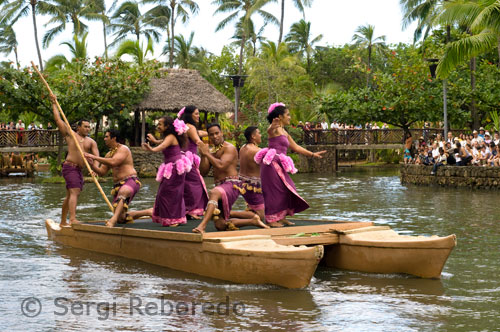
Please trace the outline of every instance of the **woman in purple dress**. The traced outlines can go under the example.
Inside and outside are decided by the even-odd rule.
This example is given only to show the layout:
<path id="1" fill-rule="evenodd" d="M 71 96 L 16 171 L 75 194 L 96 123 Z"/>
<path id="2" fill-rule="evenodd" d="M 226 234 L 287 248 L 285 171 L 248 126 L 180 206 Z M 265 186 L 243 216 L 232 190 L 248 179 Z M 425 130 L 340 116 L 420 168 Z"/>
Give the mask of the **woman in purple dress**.
<path id="1" fill-rule="evenodd" d="M 265 214 L 266 222 L 272 227 L 281 227 L 285 225 L 293 225 L 291 221 L 286 220 L 286 216 L 292 216 L 296 213 L 303 211 L 309 207 L 308 203 L 297 193 L 294 183 L 288 173 L 296 173 L 297 171 L 291 158 L 286 155 L 289 146 L 292 151 L 314 158 L 321 158 L 326 151 L 312 152 L 298 145 L 286 131 L 283 126 L 289 125 L 291 117 L 289 111 L 283 103 L 274 103 L 269 107 L 267 119 L 270 123 L 268 130 L 268 147 L 261 150 L 256 154 L 254 158 L 257 163 L 261 165 L 261 176 L 262 188 L 265 205 Z"/>
<path id="2" fill-rule="evenodd" d="M 184 190 L 184 199 L 186 207 L 186 213 L 188 218 L 199 219 L 203 214 L 206 208 L 208 201 L 208 194 L 203 177 L 201 175 L 199 170 L 200 158 L 197 153 L 197 144 L 201 141 L 197 127 L 200 119 L 199 110 L 194 106 L 190 105 L 183 108 L 178 114 L 178 118 L 184 121 L 189 128 L 187 135 L 189 139 L 188 145 L 183 150 L 186 156 L 192 161 L 193 165 L 192 169 L 186 175 Z M 201 133 L 207 133 L 199 131 Z"/>
<path id="3" fill-rule="evenodd" d="M 188 128 L 182 120 L 177 119 L 173 120 L 170 116 L 165 116 L 159 119 L 157 130 L 162 133 L 163 139 L 159 145 L 153 148 L 147 143 L 143 143 L 143 148 L 152 152 L 162 152 L 164 156 L 164 162 L 160 166 L 157 173 L 156 179 L 160 184 L 152 212 L 152 220 L 165 226 L 175 226 L 186 223 L 186 211 L 183 197 L 185 180 L 186 174 L 192 169 L 192 162 L 185 155 L 181 153 L 181 147 L 187 143 L 187 138 L 185 134 Z"/>

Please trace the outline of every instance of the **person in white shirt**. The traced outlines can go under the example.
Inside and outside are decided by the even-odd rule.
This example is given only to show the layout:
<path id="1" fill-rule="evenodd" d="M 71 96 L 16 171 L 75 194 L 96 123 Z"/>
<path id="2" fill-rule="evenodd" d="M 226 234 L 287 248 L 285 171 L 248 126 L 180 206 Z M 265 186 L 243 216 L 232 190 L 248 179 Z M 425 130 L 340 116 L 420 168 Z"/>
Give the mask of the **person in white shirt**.
<path id="1" fill-rule="evenodd" d="M 495 146 L 498 146 L 500 142 L 500 136 L 498 132 L 496 132 L 495 131 L 494 136 L 493 142 L 495 143 Z"/>
<path id="2" fill-rule="evenodd" d="M 329 126 L 327 122 L 325 121 L 327 120 L 323 120 L 321 123 L 321 126 L 322 130 L 328 130 Z"/>
<path id="3" fill-rule="evenodd" d="M 19 130 L 24 130 L 25 128 L 25 124 L 21 121 L 23 120 L 18 120 L 18 123 L 16 125 L 16 129 Z"/>
<path id="4" fill-rule="evenodd" d="M 440 155 L 439 150 L 439 146 L 437 141 L 435 141 L 432 146 L 432 158 L 433 156 L 434 160 L 436 160 L 438 159 Z"/>

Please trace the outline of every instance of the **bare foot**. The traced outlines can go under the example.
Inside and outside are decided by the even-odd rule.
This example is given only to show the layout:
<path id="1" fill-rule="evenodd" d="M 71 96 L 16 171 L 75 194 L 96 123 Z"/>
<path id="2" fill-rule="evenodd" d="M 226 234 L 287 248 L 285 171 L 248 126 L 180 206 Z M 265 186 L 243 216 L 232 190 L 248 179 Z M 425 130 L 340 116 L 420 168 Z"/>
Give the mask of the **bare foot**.
<path id="1" fill-rule="evenodd" d="M 196 233 L 203 234 L 205 230 L 204 228 L 200 228 L 200 226 L 197 227 L 192 230 L 192 232 Z"/>
<path id="2" fill-rule="evenodd" d="M 180 225 L 178 224 L 173 224 L 169 225 L 169 227 L 176 227 Z"/>
<path id="3" fill-rule="evenodd" d="M 199 216 L 189 214 L 187 215 L 188 219 L 199 220 L 201 220 L 201 217 Z"/>
<path id="4" fill-rule="evenodd" d="M 285 219 L 278 221 L 284 225 L 289 226 L 295 225 L 296 224 Z"/>
<path id="5" fill-rule="evenodd" d="M 70 227 L 70 224 L 67 222 L 62 222 L 58 225 L 61 227 Z"/>
<path id="6" fill-rule="evenodd" d="M 111 228 L 115 226 L 117 222 L 117 218 L 113 217 L 109 219 L 106 223 L 106 227 L 107 227 Z"/>
<path id="7" fill-rule="evenodd" d="M 275 228 L 276 227 L 283 227 L 284 225 L 282 223 L 278 222 L 271 222 L 273 223 L 268 223 L 268 226 Z"/>
<path id="8" fill-rule="evenodd" d="M 255 215 L 252 219 L 252 224 L 255 226 L 263 228 L 271 228 L 267 225 L 266 225 L 263 223 L 258 215 Z"/>
<path id="9" fill-rule="evenodd" d="M 71 220 L 70 221 L 70 225 L 75 224 L 81 224 L 81 222 L 75 219 Z"/>

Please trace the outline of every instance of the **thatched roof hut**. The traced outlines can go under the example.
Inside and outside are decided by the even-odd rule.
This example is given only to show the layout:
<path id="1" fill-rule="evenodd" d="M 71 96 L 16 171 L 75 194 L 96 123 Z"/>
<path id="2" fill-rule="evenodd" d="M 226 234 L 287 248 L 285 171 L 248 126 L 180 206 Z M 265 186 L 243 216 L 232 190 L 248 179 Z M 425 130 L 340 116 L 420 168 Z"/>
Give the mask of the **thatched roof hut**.
<path id="1" fill-rule="evenodd" d="M 201 113 L 205 114 L 204 119 L 207 120 L 207 113 L 214 113 L 217 120 L 219 113 L 232 112 L 234 107 L 231 101 L 200 75 L 198 71 L 189 69 L 165 69 L 167 75 L 161 78 L 155 78 L 150 81 L 151 89 L 148 95 L 136 106 L 135 115 L 135 128 L 139 128 L 139 112 L 142 113 L 142 125 L 141 131 L 135 130 L 135 144 L 139 144 L 139 141 L 144 142 L 145 134 L 145 115 L 146 111 L 178 112 L 183 107 L 189 105 L 193 105 L 197 106 Z"/>
<path id="2" fill-rule="evenodd" d="M 184 69 L 167 69 L 167 76 L 160 78 L 155 78 L 151 80 L 151 91 L 136 108 L 139 111 L 155 111 L 176 112 L 186 105 L 196 105 L 200 111 L 215 113 L 221 113 L 232 112 L 234 108 L 233 104 L 229 99 L 206 80 L 196 70 Z"/>

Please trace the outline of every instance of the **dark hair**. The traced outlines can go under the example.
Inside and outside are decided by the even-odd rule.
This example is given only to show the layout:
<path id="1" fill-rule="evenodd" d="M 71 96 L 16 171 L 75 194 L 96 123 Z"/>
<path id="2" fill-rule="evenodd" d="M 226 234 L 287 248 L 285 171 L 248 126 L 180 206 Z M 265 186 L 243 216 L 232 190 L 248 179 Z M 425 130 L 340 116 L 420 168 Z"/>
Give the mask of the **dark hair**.
<path id="1" fill-rule="evenodd" d="M 244 132 L 244 135 L 248 143 L 250 143 L 252 134 L 259 128 L 255 126 L 250 126 L 246 128 Z"/>
<path id="2" fill-rule="evenodd" d="M 220 131 L 221 129 L 221 128 L 219 124 L 217 123 L 210 123 L 209 125 L 208 123 L 206 130 L 207 128 L 207 133 L 209 129 L 213 127 L 218 127 Z"/>
<path id="3" fill-rule="evenodd" d="M 105 131 L 110 134 L 110 138 L 116 138 L 116 141 L 120 143 L 122 143 L 122 138 L 119 131 L 116 129 L 109 129 Z"/>
<path id="4" fill-rule="evenodd" d="M 192 115 L 194 112 L 194 111 L 198 109 L 196 106 L 192 105 L 189 105 L 185 107 L 184 112 L 180 119 L 184 121 L 185 123 L 193 125 L 193 126 L 197 127 L 197 125 L 194 121 L 192 117 Z"/>
<path id="5" fill-rule="evenodd" d="M 85 119 L 81 119 L 77 122 L 77 126 L 80 127 L 82 126 L 83 122 L 89 122 L 90 124 L 90 121 Z"/>
<path id="6" fill-rule="evenodd" d="M 162 134 L 163 139 L 164 138 L 171 134 L 173 134 L 176 138 L 180 147 L 182 148 L 186 146 L 187 141 L 187 137 L 186 133 L 179 135 L 175 130 L 175 128 L 173 124 L 175 119 L 167 115 L 166 115 L 162 117 L 158 120 L 163 120 L 163 123 L 166 129 L 165 130 Z"/>
<path id="7" fill-rule="evenodd" d="M 455 144 L 457 148 L 461 148 L 461 144 L 462 143 L 458 142 Z"/>
<path id="8" fill-rule="evenodd" d="M 283 115 L 287 109 L 286 106 L 276 106 L 273 111 L 267 115 L 267 119 L 269 123 L 272 123 L 273 119 L 279 117 L 279 115 Z"/>
<path id="9" fill-rule="evenodd" d="M 439 152 L 440 153 L 444 153 L 444 149 L 441 147 L 440 146 L 438 150 Z"/>

